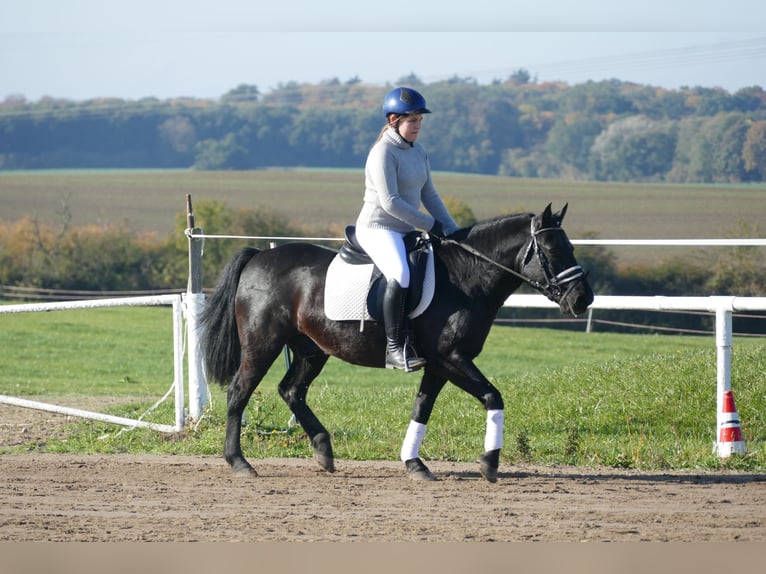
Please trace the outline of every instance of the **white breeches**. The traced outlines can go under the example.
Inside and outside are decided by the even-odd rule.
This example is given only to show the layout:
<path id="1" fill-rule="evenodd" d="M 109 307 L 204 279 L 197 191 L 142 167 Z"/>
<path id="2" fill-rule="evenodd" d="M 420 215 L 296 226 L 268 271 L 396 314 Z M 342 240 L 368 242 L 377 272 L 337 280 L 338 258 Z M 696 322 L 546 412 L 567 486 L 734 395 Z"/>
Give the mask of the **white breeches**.
<path id="1" fill-rule="evenodd" d="M 396 280 L 402 288 L 409 288 L 410 278 L 409 269 L 407 263 L 403 234 L 386 229 L 362 227 L 356 227 L 356 233 L 357 239 L 387 280 Z"/>

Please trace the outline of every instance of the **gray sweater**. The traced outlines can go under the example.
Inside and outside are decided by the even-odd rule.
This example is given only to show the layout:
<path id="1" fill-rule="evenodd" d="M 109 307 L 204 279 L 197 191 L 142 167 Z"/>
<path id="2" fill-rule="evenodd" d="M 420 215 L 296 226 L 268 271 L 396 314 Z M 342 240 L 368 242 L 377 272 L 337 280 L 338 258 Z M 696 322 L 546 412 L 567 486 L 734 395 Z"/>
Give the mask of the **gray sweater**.
<path id="1" fill-rule="evenodd" d="M 365 168 L 365 184 L 364 203 L 355 225 L 360 227 L 383 228 L 405 233 L 418 229 L 429 230 L 433 225 L 435 219 L 441 222 L 445 233 L 449 234 L 458 229 L 433 185 L 427 153 L 419 143 L 411 144 L 402 138 L 393 128 L 389 128 L 369 152 Z M 421 202 L 427 210 L 428 214 L 419 210 Z"/>

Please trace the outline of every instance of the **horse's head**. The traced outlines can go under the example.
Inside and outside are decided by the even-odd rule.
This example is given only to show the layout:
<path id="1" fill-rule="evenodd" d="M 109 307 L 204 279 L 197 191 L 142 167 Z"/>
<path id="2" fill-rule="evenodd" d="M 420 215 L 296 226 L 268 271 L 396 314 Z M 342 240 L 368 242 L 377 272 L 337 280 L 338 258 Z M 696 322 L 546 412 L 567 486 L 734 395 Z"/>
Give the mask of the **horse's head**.
<path id="1" fill-rule="evenodd" d="M 568 204 L 553 214 L 550 203 L 541 214 L 533 217 L 531 221 L 530 238 L 521 263 L 522 273 L 532 281 L 532 285 L 554 302 L 558 303 L 563 314 L 579 315 L 585 312 L 588 306 L 593 302 L 594 294 L 587 280 L 587 274 L 575 259 L 573 246 L 561 225 L 567 210 Z"/>

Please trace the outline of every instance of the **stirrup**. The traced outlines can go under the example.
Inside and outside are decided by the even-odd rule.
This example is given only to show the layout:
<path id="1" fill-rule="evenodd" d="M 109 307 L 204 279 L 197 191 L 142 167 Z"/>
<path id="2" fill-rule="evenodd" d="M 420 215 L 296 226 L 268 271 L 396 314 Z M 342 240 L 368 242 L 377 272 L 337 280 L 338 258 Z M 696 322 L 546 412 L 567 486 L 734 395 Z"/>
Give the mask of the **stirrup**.
<path id="1" fill-rule="evenodd" d="M 406 344 L 403 348 L 397 348 L 393 350 L 387 350 L 385 362 L 385 367 L 388 369 L 398 369 L 403 370 L 406 372 L 413 372 L 423 367 L 426 363 L 426 359 L 416 356 L 408 356 Z"/>

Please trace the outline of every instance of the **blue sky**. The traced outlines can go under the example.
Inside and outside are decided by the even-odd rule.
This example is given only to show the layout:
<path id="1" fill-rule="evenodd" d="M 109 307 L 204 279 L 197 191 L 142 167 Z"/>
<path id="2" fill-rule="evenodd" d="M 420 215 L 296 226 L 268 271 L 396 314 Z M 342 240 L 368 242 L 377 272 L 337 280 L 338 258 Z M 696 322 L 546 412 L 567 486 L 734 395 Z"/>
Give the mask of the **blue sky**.
<path id="1" fill-rule="evenodd" d="M 444 0 L 369 2 L 346 0 L 264 2 L 249 0 L 134 0 L 125 3 L 106 0 L 0 0 L 0 99 L 19 93 L 33 101 L 45 96 L 78 100 L 100 97 L 119 97 L 128 99 L 181 97 L 216 98 L 242 83 L 256 85 L 263 92 L 292 81 L 314 83 L 334 78 L 344 81 L 356 77 L 367 83 L 388 84 L 412 73 L 429 82 L 456 76 L 474 78 L 481 83 L 504 78 L 522 67 L 540 81 L 561 80 L 571 84 L 608 78 L 673 88 L 691 86 L 722 87 L 730 91 L 753 85 L 766 86 L 766 2 L 755 0 L 645 0 L 631 4 L 602 0 L 539 0 L 524 3 L 476 0 L 445 8 Z"/>

